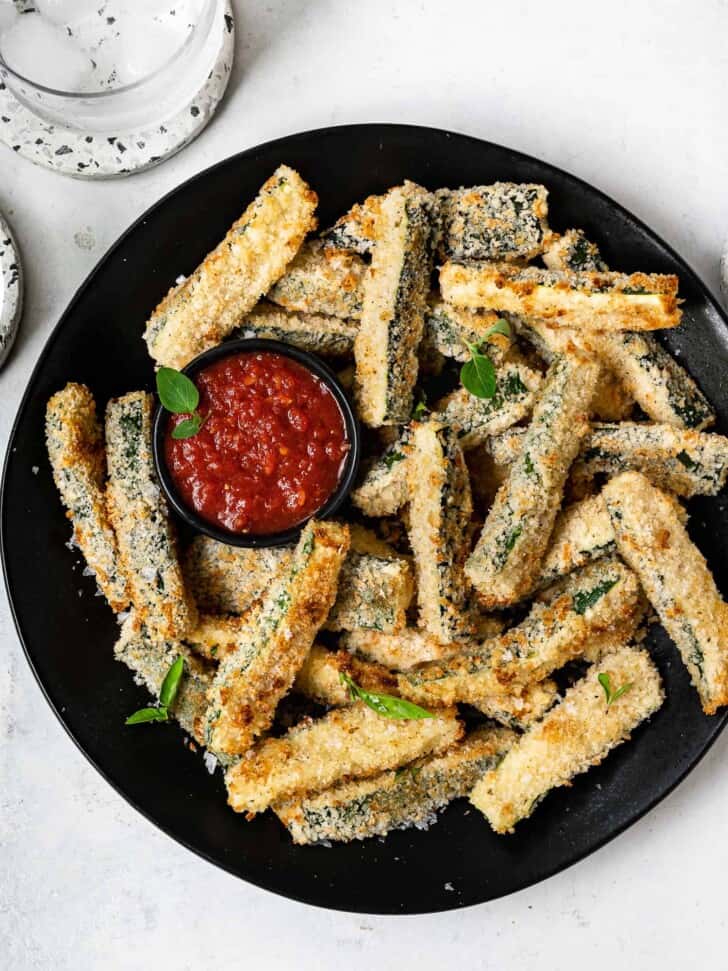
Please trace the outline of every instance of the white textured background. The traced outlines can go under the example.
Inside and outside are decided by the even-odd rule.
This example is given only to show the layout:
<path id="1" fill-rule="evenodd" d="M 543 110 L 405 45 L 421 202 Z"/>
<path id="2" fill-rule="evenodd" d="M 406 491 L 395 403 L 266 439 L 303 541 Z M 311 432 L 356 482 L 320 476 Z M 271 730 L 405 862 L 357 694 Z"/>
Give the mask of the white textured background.
<path id="1" fill-rule="evenodd" d="M 613 0 L 607 3 L 452 2 L 305 0 L 239 1 L 237 65 L 224 107 L 198 142 L 157 170 L 115 183 L 77 183 L 34 167 L 0 146 L 0 203 L 22 246 L 27 274 L 27 310 L 17 347 L 0 378 L 0 439 L 4 444 L 25 382 L 47 335 L 76 289 L 107 248 L 137 215 L 184 179 L 235 151 L 292 132 L 332 124 L 373 121 L 421 123 L 471 133 L 541 157 L 590 181 L 635 212 L 678 249 L 717 292 L 719 249 L 728 230 L 727 0 Z M 0 966 L 13 969 L 249 968 L 303 971 L 334 967 L 439 969 L 447 964 L 482 969 L 676 969 L 722 965 L 727 912 L 724 879 L 728 854 L 728 735 L 719 742 L 684 784 L 644 820 L 588 860 L 539 886 L 496 903 L 436 917 L 380 918 L 339 915 L 288 902 L 236 881 L 180 848 L 132 811 L 91 769 L 50 713 L 25 663 L 3 598 L 0 623 Z"/>

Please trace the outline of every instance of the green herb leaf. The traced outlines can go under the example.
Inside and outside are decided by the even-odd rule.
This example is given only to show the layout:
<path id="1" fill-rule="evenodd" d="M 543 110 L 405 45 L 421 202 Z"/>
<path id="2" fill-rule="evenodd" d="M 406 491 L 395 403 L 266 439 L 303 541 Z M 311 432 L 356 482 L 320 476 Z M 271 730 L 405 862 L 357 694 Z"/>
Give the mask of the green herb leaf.
<path id="1" fill-rule="evenodd" d="M 420 391 L 418 400 L 413 409 L 411 418 L 414 420 L 419 421 L 423 421 L 428 411 L 426 401 L 426 396 L 424 391 Z"/>
<path id="2" fill-rule="evenodd" d="M 180 656 L 175 661 L 170 667 L 165 677 L 160 690 L 159 700 L 162 707 L 167 708 L 172 706 L 176 697 L 181 679 L 184 671 L 184 658 Z"/>
<path id="3" fill-rule="evenodd" d="M 133 725 L 154 722 L 167 722 L 169 714 L 167 708 L 163 707 L 147 707 L 138 710 L 128 717 L 125 722 L 126 725 Z"/>
<path id="4" fill-rule="evenodd" d="M 627 683 L 612 691 L 610 677 L 608 673 L 599 673 L 598 680 L 605 693 L 607 707 L 617 700 L 628 691 L 634 687 L 634 683 Z"/>
<path id="5" fill-rule="evenodd" d="M 162 366 L 157 372 L 156 377 L 157 392 L 164 408 L 175 414 L 191 414 L 196 411 L 199 404 L 199 392 L 193 382 L 184 374 L 174 369 Z"/>
<path id="6" fill-rule="evenodd" d="M 171 433 L 171 437 L 176 440 L 185 439 L 195 436 L 199 431 L 203 424 L 203 420 L 198 414 L 194 414 L 191 418 L 184 419 L 173 428 Z"/>
<path id="7" fill-rule="evenodd" d="M 485 399 L 492 398 L 495 393 L 497 384 L 496 380 L 495 369 L 490 359 L 479 350 L 477 346 L 467 343 L 472 358 L 461 367 L 460 378 L 461 384 L 474 396 Z"/>
<path id="8" fill-rule="evenodd" d="M 394 451 L 384 456 L 383 461 L 387 469 L 391 470 L 394 464 L 405 459 L 405 456 L 402 452 Z"/>
<path id="9" fill-rule="evenodd" d="M 595 587 L 591 590 L 577 592 L 573 597 L 573 608 L 575 612 L 580 615 L 585 614 L 588 609 L 595 605 L 597 601 L 616 585 L 619 580 L 615 579 L 610 581 L 605 581 Z"/>
<path id="10" fill-rule="evenodd" d="M 348 687 L 351 700 L 360 700 L 373 710 L 382 716 L 394 719 L 419 719 L 435 717 L 432 713 L 406 700 L 385 694 L 369 692 L 357 685 L 347 673 L 341 672 L 340 677 L 341 682 Z"/>
<path id="11" fill-rule="evenodd" d="M 487 331 L 486 337 L 495 334 L 500 334 L 510 338 L 511 332 L 511 328 L 507 321 L 501 318 Z"/>

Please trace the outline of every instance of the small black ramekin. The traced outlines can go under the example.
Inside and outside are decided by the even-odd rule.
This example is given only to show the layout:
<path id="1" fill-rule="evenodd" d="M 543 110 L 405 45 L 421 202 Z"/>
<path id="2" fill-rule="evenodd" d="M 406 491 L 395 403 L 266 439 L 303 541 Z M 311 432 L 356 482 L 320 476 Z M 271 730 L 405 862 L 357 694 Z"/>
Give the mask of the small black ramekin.
<path id="1" fill-rule="evenodd" d="M 350 447 L 338 485 L 326 503 L 308 517 L 291 529 L 273 534 L 253 534 L 232 532 L 208 522 L 186 504 L 177 489 L 166 463 L 165 452 L 165 435 L 170 413 L 159 404 L 154 417 L 152 438 L 153 456 L 158 477 L 168 501 L 179 516 L 192 528 L 223 543 L 237 547 L 257 548 L 278 546 L 295 542 L 309 518 L 321 519 L 334 514 L 344 502 L 354 483 L 358 468 L 360 453 L 360 428 L 351 404 L 337 378 L 330 368 L 314 355 L 277 340 L 257 338 L 230 340 L 204 352 L 190 362 L 182 371 L 192 379 L 202 370 L 223 358 L 262 351 L 275 353 L 296 361 L 321 379 L 337 401 L 344 419 L 347 437 Z"/>

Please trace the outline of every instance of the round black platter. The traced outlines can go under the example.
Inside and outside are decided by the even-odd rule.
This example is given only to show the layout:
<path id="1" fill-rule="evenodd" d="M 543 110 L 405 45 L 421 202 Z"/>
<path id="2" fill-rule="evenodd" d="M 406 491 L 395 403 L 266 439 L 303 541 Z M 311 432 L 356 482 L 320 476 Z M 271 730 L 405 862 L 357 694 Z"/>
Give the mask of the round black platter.
<path id="1" fill-rule="evenodd" d="M 247 881 L 295 899 L 330 908 L 369 913 L 415 913 L 445 910 L 482 902 L 524 888 L 572 864 L 622 831 L 672 789 L 698 761 L 723 727 L 726 715 L 704 717 L 675 648 L 659 628 L 653 628 L 648 644 L 666 682 L 667 701 L 657 715 L 599 767 L 576 779 L 573 786 L 553 792 L 513 836 L 496 837 L 480 815 L 463 801 L 451 806 L 431 830 L 397 832 L 382 840 L 327 847 L 296 847 L 270 813 L 247 823 L 227 807 L 221 773 L 210 776 L 177 727 L 124 728 L 124 716 L 147 702 L 147 695 L 111 655 L 118 625 L 68 544 L 70 530 L 54 488 L 44 448 L 44 409 L 48 397 L 70 380 L 88 383 L 102 408 L 109 397 L 137 388 L 153 388 L 153 370 L 140 334 L 149 313 L 179 274 L 188 274 L 220 238 L 278 164 L 284 162 L 298 169 L 320 195 L 320 224 L 326 226 L 354 202 L 409 178 L 431 188 L 489 183 L 498 180 L 545 183 L 550 192 L 551 225 L 558 230 L 577 225 L 599 243 L 609 264 L 620 269 L 678 273 L 684 302 L 684 325 L 665 339 L 696 378 L 719 412 L 721 428 L 728 427 L 728 401 L 721 388 L 728 357 L 726 319 L 707 290 L 683 260 L 639 221 L 595 189 L 546 163 L 477 139 L 433 129 L 393 125 L 363 125 L 325 129 L 284 138 L 236 155 L 191 179 L 147 211 L 110 250 L 78 292 L 49 339 L 29 383 L 9 442 L 2 491 L 2 536 L 5 577 L 16 624 L 30 664 L 49 703 L 68 732 L 102 775 L 144 815 L 185 846 Z M 728 594 L 728 574 L 721 554 L 728 544 L 728 521 L 722 500 L 692 501 L 691 532 L 710 562 L 720 588 Z"/>

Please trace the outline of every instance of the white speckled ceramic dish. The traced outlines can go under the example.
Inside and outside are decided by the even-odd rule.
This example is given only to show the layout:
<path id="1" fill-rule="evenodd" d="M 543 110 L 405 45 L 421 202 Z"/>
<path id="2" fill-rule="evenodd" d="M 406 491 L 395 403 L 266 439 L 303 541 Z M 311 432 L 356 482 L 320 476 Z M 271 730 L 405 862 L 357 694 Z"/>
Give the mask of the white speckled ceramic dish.
<path id="1" fill-rule="evenodd" d="M 0 214 L 0 368 L 4 364 L 16 336 L 22 312 L 23 294 L 23 275 L 19 252 L 9 226 Z"/>
<path id="2" fill-rule="evenodd" d="M 213 67 L 205 83 L 193 100 L 165 122 L 147 130 L 109 135 L 92 133 L 50 123 L 31 112 L 17 100 L 4 82 L 0 78 L 0 141 L 17 153 L 35 163 L 72 177 L 88 179 L 105 179 L 128 175 L 157 165 L 189 144 L 205 127 L 212 117 L 225 92 L 229 80 L 234 54 L 234 20 L 230 0 L 227 0 L 220 29 L 219 48 Z"/>

